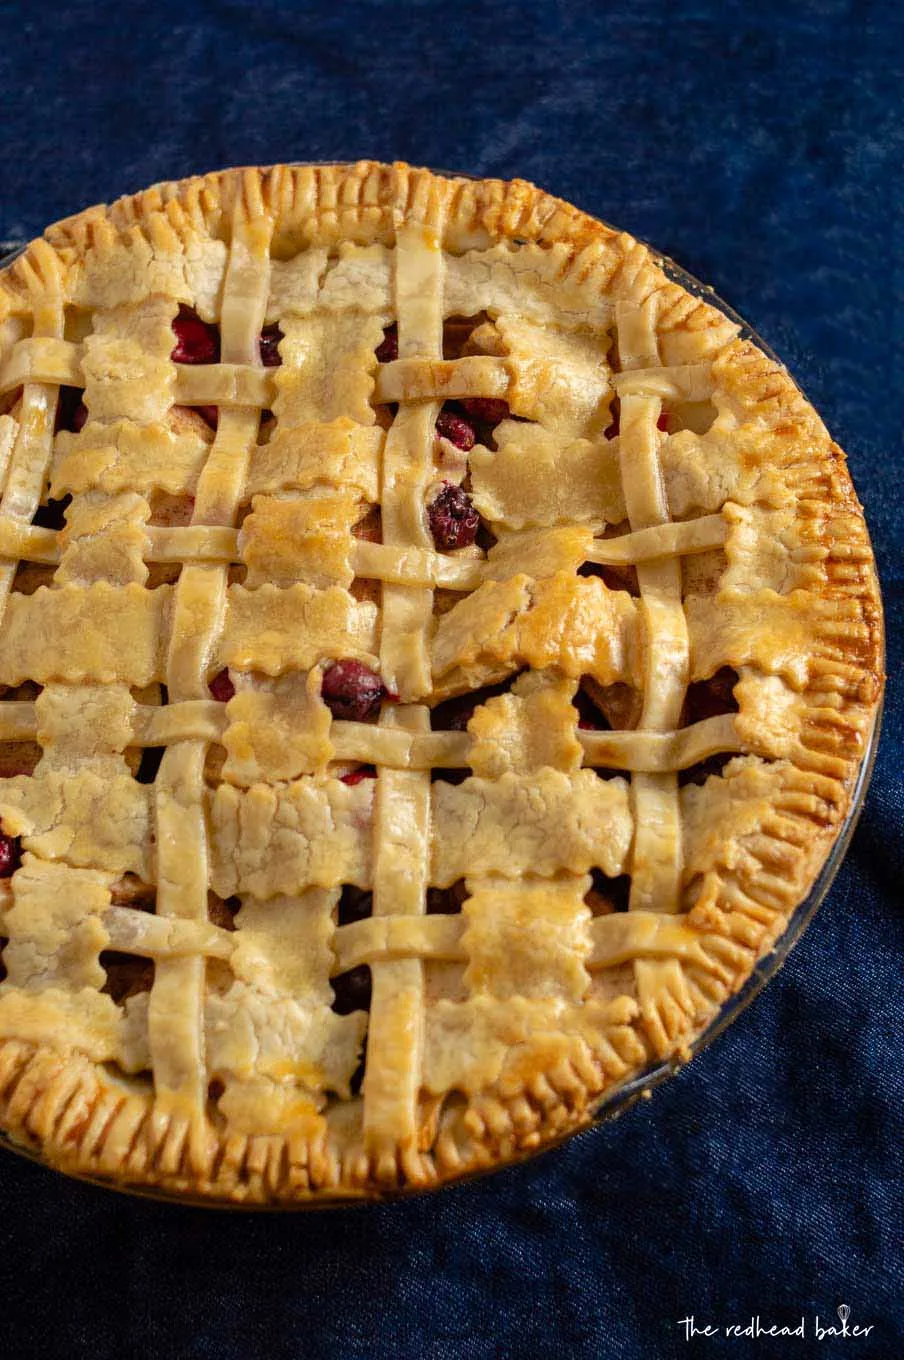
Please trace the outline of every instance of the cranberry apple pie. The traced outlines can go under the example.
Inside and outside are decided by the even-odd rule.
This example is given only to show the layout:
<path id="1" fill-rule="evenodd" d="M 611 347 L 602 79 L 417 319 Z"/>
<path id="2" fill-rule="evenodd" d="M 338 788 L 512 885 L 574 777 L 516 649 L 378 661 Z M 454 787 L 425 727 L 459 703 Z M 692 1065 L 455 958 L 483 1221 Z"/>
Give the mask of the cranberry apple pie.
<path id="1" fill-rule="evenodd" d="M 0 937 L 0 1130 L 56 1167 L 120 1184 L 245 1203 L 357 1198 L 433 1185 L 511 1160 L 588 1124 L 601 1100 L 662 1058 L 681 1056 L 779 939 L 827 857 L 846 815 L 881 690 L 881 612 L 868 535 L 841 453 L 791 379 L 721 312 L 670 280 L 650 250 L 524 182 L 455 180 L 398 164 L 230 170 L 154 188 L 55 224 L 0 275 Z"/>

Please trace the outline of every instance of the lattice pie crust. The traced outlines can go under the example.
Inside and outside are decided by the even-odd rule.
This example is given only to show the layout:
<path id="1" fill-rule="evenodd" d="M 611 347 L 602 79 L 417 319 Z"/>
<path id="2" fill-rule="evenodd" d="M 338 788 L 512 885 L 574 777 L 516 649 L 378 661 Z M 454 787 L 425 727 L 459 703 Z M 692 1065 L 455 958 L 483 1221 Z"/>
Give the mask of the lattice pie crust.
<path id="1" fill-rule="evenodd" d="M 719 312 L 669 280 L 646 248 L 523 182 L 450 180 L 409 166 L 239 169 L 158 187 L 55 225 L 0 276 L 0 686 L 0 816 L 12 873 L 0 883 L 0 1127 L 59 1168 L 134 1185 L 247 1202 L 366 1196 L 436 1183 L 510 1159 L 587 1124 L 598 1101 L 657 1058 L 682 1052 L 776 941 L 825 859 L 845 815 L 881 687 L 881 615 L 869 540 L 842 454 L 789 378 Z M 336 718 L 320 692 L 326 666 L 341 659 L 365 663 L 388 691 L 375 722 Z M 473 545 L 439 551 L 426 512 L 443 481 L 465 490 L 483 525 Z M 220 346 L 207 363 L 174 360 L 174 321 L 187 312 Z M 442 408 L 497 413 L 468 450 L 436 434 Z M 81 420 L 61 429 L 62 388 L 82 391 Z M 264 364 L 259 337 L 268 330 L 279 357 Z M 376 354 L 394 332 L 398 357 Z"/>

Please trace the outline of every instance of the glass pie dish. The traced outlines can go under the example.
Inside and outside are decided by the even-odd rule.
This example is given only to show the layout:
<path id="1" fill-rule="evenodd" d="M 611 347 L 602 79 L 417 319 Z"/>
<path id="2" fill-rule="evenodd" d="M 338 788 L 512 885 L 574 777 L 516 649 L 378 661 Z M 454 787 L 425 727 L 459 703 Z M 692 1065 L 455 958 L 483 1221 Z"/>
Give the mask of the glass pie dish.
<path id="1" fill-rule="evenodd" d="M 0 1059 L 8 1066 L 1 1123 L 68 1173 L 139 1193 L 240 1206 L 315 1207 L 418 1192 L 512 1163 L 627 1109 L 720 1032 L 779 967 L 827 891 L 857 820 L 876 743 L 882 628 L 868 541 L 841 456 L 775 356 L 711 290 L 656 253 L 529 186 L 367 164 L 232 171 L 154 189 L 57 225 L 0 279 L 5 316 L 6 437 L 17 495 L 0 520 L 7 555 L 26 567 L 10 597 L 0 645 L 5 742 L 32 742 L 27 762 L 0 769 L 6 882 Z"/>

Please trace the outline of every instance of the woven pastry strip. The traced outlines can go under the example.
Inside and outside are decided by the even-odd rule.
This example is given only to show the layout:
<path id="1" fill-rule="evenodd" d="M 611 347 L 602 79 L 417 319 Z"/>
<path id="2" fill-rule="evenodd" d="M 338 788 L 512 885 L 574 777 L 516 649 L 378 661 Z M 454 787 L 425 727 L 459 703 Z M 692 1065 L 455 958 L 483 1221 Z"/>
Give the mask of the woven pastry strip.
<path id="1" fill-rule="evenodd" d="M 364 1148 L 375 1160 L 378 1179 L 394 1180 L 397 1154 L 409 1164 L 416 1154 L 424 1004 L 422 963 L 416 957 L 374 965 L 368 1046 L 374 1048 L 364 1081 Z M 374 917 L 419 916 L 425 912 L 429 844 L 430 772 L 394 773 L 384 769 L 378 777 L 374 825 Z M 396 231 L 396 290 L 399 354 L 427 360 L 442 356 L 443 274 L 441 202 L 417 204 L 418 215 Z M 401 405 L 385 444 L 381 501 L 384 544 L 427 550 L 432 546 L 424 522 L 423 503 L 431 470 L 437 403 L 429 401 Z M 416 734 L 430 732 L 429 712 L 410 702 L 429 692 L 431 681 L 427 639 L 432 610 L 432 591 L 420 586 L 383 585 L 381 667 L 385 682 L 397 689 L 404 707 L 384 713 L 381 723 Z"/>
<path id="2" fill-rule="evenodd" d="M 199 1133 L 207 1098 L 206 1060 L 203 1045 L 204 959 L 198 954 L 158 960 L 149 1002 L 148 1026 L 158 1110 Z M 155 782 L 158 853 L 157 915 L 207 922 L 208 856 L 203 804 L 206 745 L 203 739 L 177 742 L 167 748 Z M 207 692 L 207 678 L 226 607 L 226 567 L 200 563 L 183 568 L 174 594 L 172 634 L 166 673 L 167 691 L 175 702 L 203 699 Z M 259 217 L 250 228 L 239 199 L 233 220 L 233 234 L 222 303 L 221 340 L 223 357 L 229 362 L 255 364 L 267 293 L 270 240 Z M 238 506 L 260 418 L 257 408 L 222 411 L 210 454 L 199 479 L 192 520 L 200 524 L 230 524 Z"/>

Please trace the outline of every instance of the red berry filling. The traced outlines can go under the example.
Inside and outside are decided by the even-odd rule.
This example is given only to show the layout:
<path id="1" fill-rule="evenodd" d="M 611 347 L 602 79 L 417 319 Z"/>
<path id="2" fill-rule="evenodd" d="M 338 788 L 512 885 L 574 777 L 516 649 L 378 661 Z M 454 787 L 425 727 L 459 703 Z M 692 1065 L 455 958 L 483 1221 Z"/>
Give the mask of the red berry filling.
<path id="1" fill-rule="evenodd" d="M 218 407 L 214 406 L 199 406 L 194 408 L 198 413 L 213 430 L 216 430 L 218 425 Z"/>
<path id="2" fill-rule="evenodd" d="M 668 412 L 662 411 L 657 420 L 657 430 L 668 433 L 670 429 L 670 418 Z"/>
<path id="3" fill-rule="evenodd" d="M 64 431 L 77 433 L 82 429 L 88 418 L 88 411 L 83 401 L 83 389 L 63 385 L 60 389 L 55 421 L 54 432 Z"/>
<path id="4" fill-rule="evenodd" d="M 174 362 L 186 364 L 211 364 L 219 361 L 220 351 L 219 334 L 216 326 L 205 323 L 192 309 L 182 305 L 177 316 L 172 323 L 172 328 L 177 338 L 177 342 L 171 353 L 171 358 Z"/>
<path id="5" fill-rule="evenodd" d="M 235 694 L 235 689 L 227 668 L 216 675 L 209 685 L 210 694 L 216 700 L 224 703 L 229 701 Z"/>
<path id="6" fill-rule="evenodd" d="M 267 367 L 279 367 L 282 362 L 278 347 L 284 335 L 277 323 L 265 327 L 260 334 L 259 344 L 261 363 Z"/>
<path id="7" fill-rule="evenodd" d="M 376 358 L 382 363 L 392 362 L 398 358 L 398 332 L 396 323 L 393 323 L 384 330 L 384 338 L 375 351 Z"/>
<path id="8" fill-rule="evenodd" d="M 508 405 L 503 399 L 479 398 L 463 398 L 460 403 L 465 412 L 475 420 L 481 423 L 494 426 L 508 417 L 510 413 Z"/>
<path id="9" fill-rule="evenodd" d="M 375 767 L 369 765 L 365 765 L 340 777 L 340 781 L 348 786 L 354 786 L 362 782 L 367 779 L 372 779 L 376 777 L 376 771 Z"/>
<path id="10" fill-rule="evenodd" d="M 480 517 L 469 496 L 460 486 L 445 482 L 441 490 L 428 508 L 428 520 L 435 544 L 441 550 L 450 550 L 465 547 L 474 543 L 480 523 Z"/>
<path id="11" fill-rule="evenodd" d="M 449 410 L 444 410 L 439 413 L 436 423 L 437 434 L 445 438 L 462 451 L 468 451 L 472 449 L 476 441 L 476 434 L 473 426 L 462 417 Z"/>
<path id="12" fill-rule="evenodd" d="M 0 832 L 0 878 L 10 878 L 20 865 L 20 840 Z"/>
<path id="13" fill-rule="evenodd" d="M 354 660 L 341 660 L 331 664 L 324 672 L 321 691 L 324 701 L 335 718 L 350 721 L 365 721 L 378 713 L 383 699 L 388 694 L 380 676 L 362 662 Z"/>

